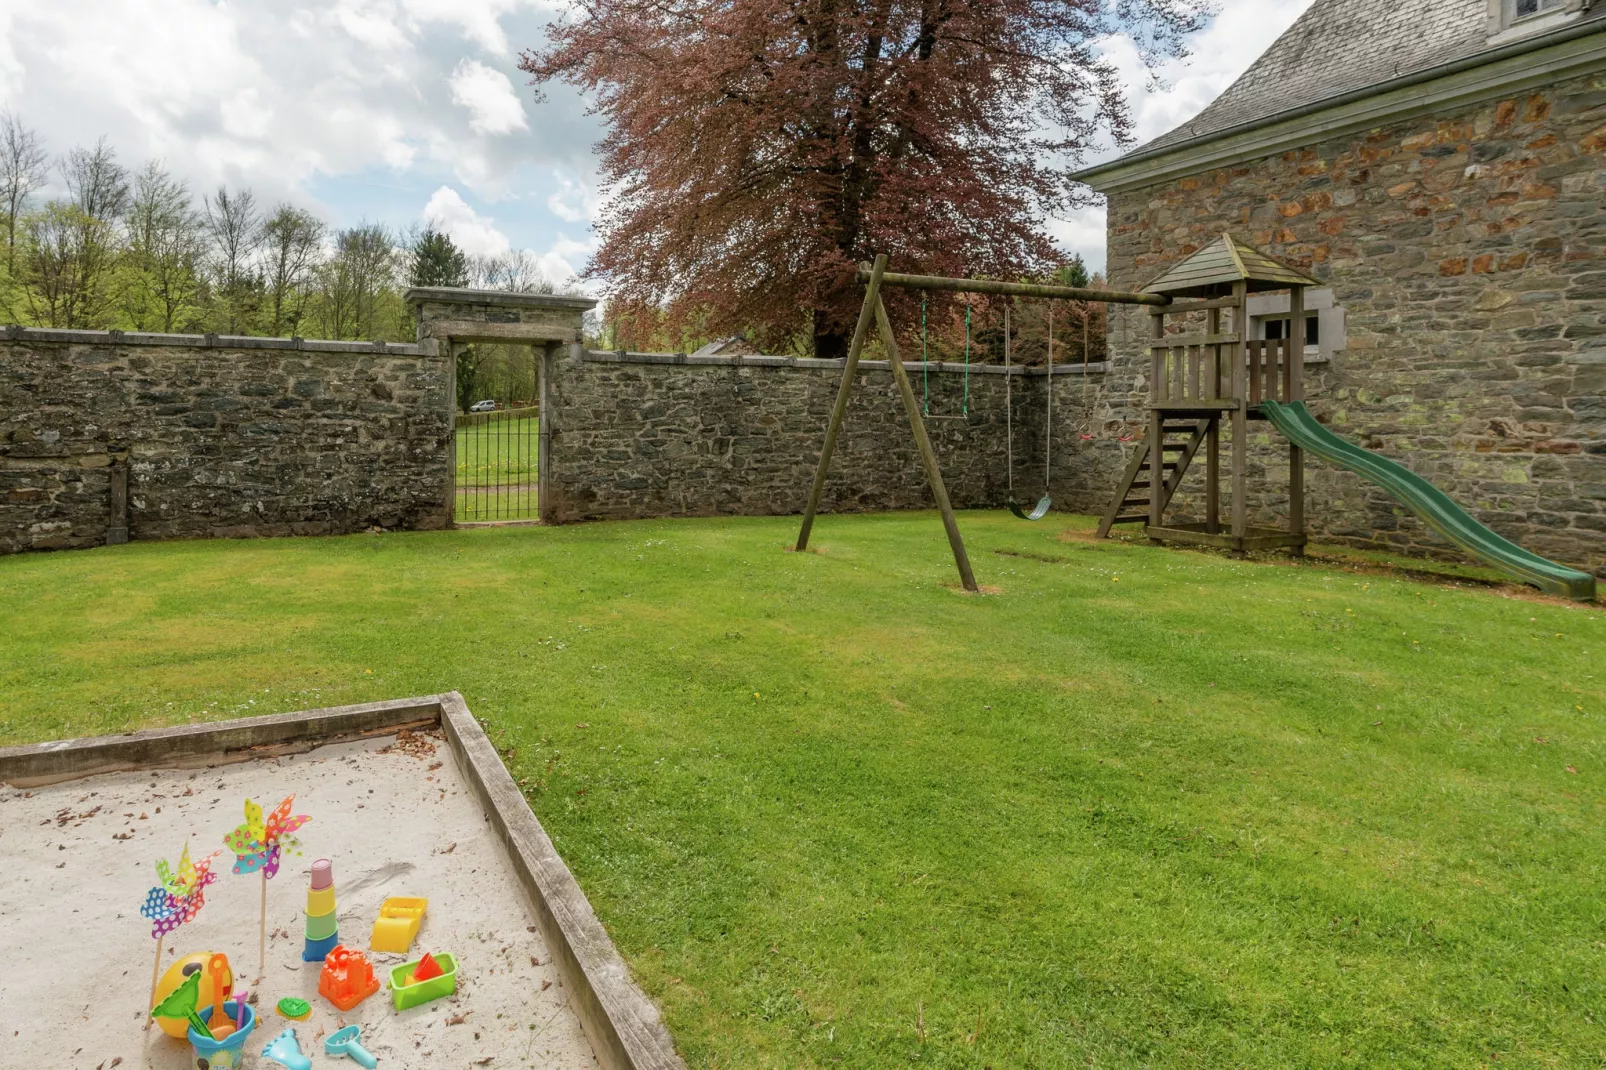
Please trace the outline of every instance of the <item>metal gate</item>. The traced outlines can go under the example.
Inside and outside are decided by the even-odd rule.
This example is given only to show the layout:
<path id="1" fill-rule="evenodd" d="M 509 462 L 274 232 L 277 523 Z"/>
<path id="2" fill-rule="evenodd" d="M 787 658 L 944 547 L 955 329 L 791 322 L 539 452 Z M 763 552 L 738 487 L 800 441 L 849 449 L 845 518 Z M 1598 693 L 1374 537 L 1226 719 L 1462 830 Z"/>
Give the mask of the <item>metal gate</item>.
<path id="1" fill-rule="evenodd" d="M 531 406 L 486 412 L 458 414 L 455 436 L 456 468 L 456 522 L 465 522 L 534 519 L 538 517 L 539 406 Z"/>

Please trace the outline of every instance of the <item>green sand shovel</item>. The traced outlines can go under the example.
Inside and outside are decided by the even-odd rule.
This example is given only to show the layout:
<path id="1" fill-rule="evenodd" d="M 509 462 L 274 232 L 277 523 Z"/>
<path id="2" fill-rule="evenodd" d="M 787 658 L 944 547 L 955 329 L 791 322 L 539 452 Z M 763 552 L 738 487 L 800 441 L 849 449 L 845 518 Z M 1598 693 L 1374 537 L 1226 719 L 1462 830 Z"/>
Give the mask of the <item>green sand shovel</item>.
<path id="1" fill-rule="evenodd" d="M 213 1035 L 197 1011 L 201 971 L 197 970 L 188 975 L 181 984 L 150 1012 L 151 1017 L 187 1019 L 196 1031 L 208 1039 L 213 1039 Z"/>

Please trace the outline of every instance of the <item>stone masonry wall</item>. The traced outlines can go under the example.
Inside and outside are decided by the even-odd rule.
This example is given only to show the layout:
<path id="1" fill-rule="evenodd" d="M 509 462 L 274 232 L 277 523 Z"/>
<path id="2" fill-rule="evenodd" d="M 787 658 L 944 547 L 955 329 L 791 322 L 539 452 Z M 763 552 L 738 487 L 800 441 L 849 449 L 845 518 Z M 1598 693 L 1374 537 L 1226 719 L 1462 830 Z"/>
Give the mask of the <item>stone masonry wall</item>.
<path id="1" fill-rule="evenodd" d="M 551 411 L 542 417 L 552 423 L 550 489 L 558 520 L 688 515 L 797 513 L 804 507 L 840 380 L 841 362 L 771 357 L 711 358 L 581 351 L 567 346 L 556 370 Z M 863 361 L 821 506 L 827 512 L 929 507 L 934 504 L 887 363 Z M 971 367 L 969 415 L 961 415 L 962 373 L 955 365 L 933 365 L 931 375 L 931 416 L 926 422 L 955 507 L 1001 507 L 1008 494 L 1004 369 Z M 1046 376 L 1037 368 L 1012 375 L 1016 494 L 1033 500 L 1043 489 L 1041 441 Z M 919 364 L 908 365 L 918 395 L 923 392 Z M 1072 397 L 1064 381 L 1078 376 L 1056 374 L 1056 391 Z"/>
<path id="2" fill-rule="evenodd" d="M 109 474 L 113 465 L 127 465 L 129 535 L 137 539 L 339 533 L 368 527 L 439 528 L 449 523 L 449 368 L 426 346 L 41 330 L 13 328 L 0 337 L 0 553 L 103 544 L 109 519 Z"/>
<path id="3" fill-rule="evenodd" d="M 1347 347 L 1325 368 L 1307 368 L 1307 404 L 1336 431 L 1428 477 L 1495 530 L 1541 554 L 1606 575 L 1606 153 L 1606 75 L 1596 74 L 1514 99 L 1493 100 L 1432 118 L 1407 121 L 1254 162 L 1110 196 L 1108 223 L 1110 279 L 1115 288 L 1136 289 L 1166 267 L 1227 231 L 1320 277 L 1347 312 Z M 1116 309 L 1111 320 L 1112 367 L 1093 400 L 1097 438 L 1069 448 L 1058 490 L 1072 507 L 1102 509 L 1130 447 L 1117 440 L 1140 421 L 1147 396 L 1143 342 L 1149 318 L 1139 309 Z M 1448 546 L 1372 484 L 1314 461 L 1308 465 L 1308 514 L 1314 532 L 1341 541 L 1437 554 Z M 1286 451 L 1258 424 L 1253 503 L 1260 521 L 1285 521 Z"/>

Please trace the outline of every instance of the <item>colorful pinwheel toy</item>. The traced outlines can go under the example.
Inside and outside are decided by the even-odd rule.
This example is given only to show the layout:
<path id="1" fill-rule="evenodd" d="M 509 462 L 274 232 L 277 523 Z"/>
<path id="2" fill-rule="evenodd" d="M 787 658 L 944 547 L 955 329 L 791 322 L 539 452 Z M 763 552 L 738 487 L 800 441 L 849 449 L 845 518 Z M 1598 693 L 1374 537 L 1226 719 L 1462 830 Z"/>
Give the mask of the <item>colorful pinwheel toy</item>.
<path id="1" fill-rule="evenodd" d="M 291 815 L 294 794 L 285 798 L 264 820 L 261 806 L 248 798 L 244 804 L 245 822 L 224 837 L 224 843 L 237 857 L 231 871 L 237 874 L 262 873 L 261 915 L 259 937 L 259 976 L 265 972 L 266 893 L 267 881 L 278 873 L 283 852 L 297 850 L 299 842 L 292 834 L 311 819 L 305 815 Z"/>
<path id="2" fill-rule="evenodd" d="M 153 972 L 151 1001 L 154 1001 L 161 962 L 162 944 L 166 934 L 194 919 L 204 904 L 204 889 L 218 877 L 211 871 L 211 864 L 218 851 L 203 858 L 198 862 L 192 862 L 186 842 L 176 872 L 165 859 L 155 862 L 160 885 L 151 889 L 140 911 L 141 916 L 153 921 L 152 936 L 157 941 L 155 966 Z"/>
<path id="3" fill-rule="evenodd" d="M 204 904 L 204 888 L 217 879 L 217 874 L 210 872 L 211 862 L 217 851 L 195 863 L 190 860 L 187 842 L 183 849 L 176 874 L 165 860 L 157 860 L 156 865 L 160 886 L 151 889 L 139 913 L 153 922 L 152 936 L 159 940 L 167 933 L 192 920 Z"/>

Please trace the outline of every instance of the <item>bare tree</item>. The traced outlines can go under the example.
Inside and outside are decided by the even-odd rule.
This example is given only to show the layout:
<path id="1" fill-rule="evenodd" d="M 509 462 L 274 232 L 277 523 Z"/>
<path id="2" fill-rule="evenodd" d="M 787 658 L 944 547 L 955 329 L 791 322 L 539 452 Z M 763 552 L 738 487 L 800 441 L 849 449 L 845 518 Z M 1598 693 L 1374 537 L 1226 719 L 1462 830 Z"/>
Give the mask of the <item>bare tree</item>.
<path id="1" fill-rule="evenodd" d="M 277 336 L 287 329 L 293 334 L 299 330 L 315 271 L 322 255 L 325 230 L 323 223 L 310 213 L 282 203 L 261 225 L 260 241 L 271 318 L 270 333 Z"/>
<path id="2" fill-rule="evenodd" d="M 151 162 L 137 175 L 125 222 L 127 241 L 119 298 L 124 319 L 136 329 L 159 329 L 167 332 L 188 324 L 199 312 L 201 258 L 204 250 L 202 220 L 194 209 L 188 187 L 171 176 L 158 161 Z"/>
<path id="3" fill-rule="evenodd" d="M 92 149 L 77 147 L 71 149 L 61 161 L 60 167 L 68 189 L 70 202 L 87 217 L 108 222 L 119 218 L 125 213 L 130 197 L 129 174 L 117 161 L 115 153 L 102 136 Z"/>
<path id="4" fill-rule="evenodd" d="M 207 225 L 213 242 L 212 271 L 214 284 L 219 300 L 219 324 L 227 334 L 241 333 L 254 307 L 261 281 L 255 269 L 254 258 L 263 237 L 261 217 L 250 189 L 231 193 L 221 185 L 216 194 L 205 202 Z"/>
<path id="5" fill-rule="evenodd" d="M 11 111 L 0 111 L 0 212 L 4 212 L 7 252 L 7 272 L 15 270 L 16 240 L 18 224 L 32 194 L 42 187 L 47 177 L 47 157 L 38 134 L 23 125 Z"/>
<path id="6" fill-rule="evenodd" d="M 537 258 L 526 249 L 517 249 L 501 255 L 470 257 L 468 263 L 471 286 L 478 288 L 523 293 L 551 294 L 556 292 L 555 284 L 542 273 Z"/>

